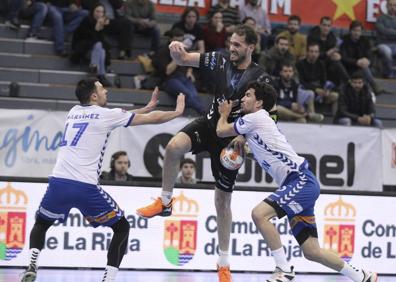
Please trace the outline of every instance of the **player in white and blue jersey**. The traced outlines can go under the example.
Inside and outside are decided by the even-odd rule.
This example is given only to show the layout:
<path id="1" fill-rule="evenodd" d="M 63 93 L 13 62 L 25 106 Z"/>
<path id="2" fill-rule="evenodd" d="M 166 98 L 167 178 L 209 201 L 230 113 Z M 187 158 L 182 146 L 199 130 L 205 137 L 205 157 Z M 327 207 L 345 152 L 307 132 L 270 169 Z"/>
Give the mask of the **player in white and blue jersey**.
<path id="1" fill-rule="evenodd" d="M 294 269 L 287 260 L 279 234 L 270 220 L 276 216 L 280 218 L 287 216 L 294 236 L 299 244 L 306 258 L 324 265 L 345 275 L 356 282 L 377 282 L 377 274 L 353 267 L 330 251 L 320 248 L 318 238 L 314 212 L 315 202 L 320 193 L 320 187 L 316 178 L 309 168 L 307 161 L 296 153 L 287 141 L 285 136 L 280 132 L 274 120 L 270 117 L 269 112 L 275 105 L 277 95 L 274 89 L 266 83 L 252 82 L 248 86 L 242 101 L 242 111 L 246 115 L 229 124 L 227 120 L 232 108 L 232 101 L 225 101 L 219 105 L 220 118 L 217 124 L 217 136 L 226 137 L 240 135 L 230 143 L 235 146 L 242 146 L 246 140 L 255 158 L 262 168 L 272 176 L 279 188 L 253 209 L 252 214 L 253 220 L 263 236 L 271 250 L 276 264 L 275 270 L 268 282 L 279 282 L 294 281 L 295 277 Z"/>
<path id="2" fill-rule="evenodd" d="M 152 111 L 157 103 L 158 89 L 154 90 L 152 98 L 146 107 L 129 112 L 118 108 L 114 109 L 105 108 L 107 101 L 107 91 L 97 79 L 86 79 L 79 82 L 76 89 L 76 95 L 81 104 L 72 108 L 67 115 L 63 137 L 59 145 L 59 151 L 54 169 L 49 179 L 49 185 L 36 214 L 36 220 L 30 235 L 30 263 L 27 269 L 23 274 L 21 281 L 26 282 L 35 281 L 37 273 L 37 261 L 40 251 L 43 250 L 46 233 L 55 221 L 64 222 L 67 218 L 71 208 L 77 208 L 94 228 L 100 225 L 111 227 L 114 233 L 107 255 L 107 265 L 102 282 L 114 281 L 121 261 L 126 251 L 130 227 L 123 212 L 111 196 L 98 185 L 98 179 L 101 171 L 102 163 L 108 139 L 112 130 L 122 126 L 126 127 L 136 125 L 162 123 L 180 116 L 184 110 L 184 95 L 179 95 L 175 111 Z"/>

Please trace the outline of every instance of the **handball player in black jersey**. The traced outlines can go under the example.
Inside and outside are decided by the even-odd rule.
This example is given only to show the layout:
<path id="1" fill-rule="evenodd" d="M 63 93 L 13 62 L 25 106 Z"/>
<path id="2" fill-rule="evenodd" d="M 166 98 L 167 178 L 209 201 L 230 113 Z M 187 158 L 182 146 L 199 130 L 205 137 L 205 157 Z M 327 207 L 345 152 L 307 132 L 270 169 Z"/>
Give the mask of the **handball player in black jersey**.
<path id="1" fill-rule="evenodd" d="M 217 215 L 217 225 L 219 244 L 219 256 L 217 264 L 219 282 L 231 282 L 231 276 L 228 258 L 232 216 L 231 209 L 231 197 L 238 170 L 229 170 L 222 166 L 219 158 L 221 150 L 231 142 L 233 138 L 221 138 L 216 136 L 216 128 L 219 117 L 218 108 L 219 103 L 225 100 L 234 100 L 233 108 L 228 121 L 232 122 L 242 115 L 241 106 L 241 99 L 245 94 L 249 82 L 254 80 L 270 84 L 270 79 L 263 69 L 252 61 L 252 54 L 258 41 L 255 31 L 246 25 L 242 25 L 237 27 L 231 37 L 230 42 L 229 59 L 218 52 L 210 52 L 202 54 L 186 52 L 183 43 L 174 41 L 169 46 L 171 55 L 177 64 L 183 66 L 190 66 L 199 68 L 203 79 L 207 84 L 209 91 L 214 97 L 211 108 L 207 115 L 196 119 L 186 126 L 170 140 L 166 148 L 163 170 L 162 187 L 162 194 L 151 204 L 136 211 L 140 216 L 148 218 L 155 216 L 170 216 L 172 211 L 172 192 L 179 169 L 179 162 L 186 152 L 191 152 L 195 154 L 205 151 L 210 153 L 212 174 L 215 180 L 215 203 Z"/>

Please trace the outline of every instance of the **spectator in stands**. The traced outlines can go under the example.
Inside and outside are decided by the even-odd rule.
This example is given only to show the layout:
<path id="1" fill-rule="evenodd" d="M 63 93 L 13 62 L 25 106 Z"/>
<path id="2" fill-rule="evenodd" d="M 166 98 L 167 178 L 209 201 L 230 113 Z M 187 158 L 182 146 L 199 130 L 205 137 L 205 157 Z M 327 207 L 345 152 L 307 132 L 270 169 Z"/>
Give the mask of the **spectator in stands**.
<path id="1" fill-rule="evenodd" d="M 14 30 L 18 30 L 20 28 L 20 24 L 18 16 L 20 11 L 23 7 L 25 3 L 25 0 L 10 0 L 12 1 L 8 1 L 5 25 Z"/>
<path id="2" fill-rule="evenodd" d="M 106 17 L 105 8 L 102 3 L 97 3 L 93 8 L 89 16 L 84 19 L 74 33 L 72 43 L 72 54 L 70 58 L 73 63 L 79 63 L 85 61 L 89 55 L 90 61 L 90 65 L 89 66 L 90 72 L 96 75 L 103 86 L 108 87 L 112 85 L 107 79 L 105 75 L 107 66 L 110 65 L 110 46 L 105 37 L 105 29 L 109 24 L 110 20 Z"/>
<path id="3" fill-rule="evenodd" d="M 36 38 L 42 26 L 47 15 L 48 9 L 47 5 L 45 3 L 35 0 L 14 0 L 10 2 L 9 12 L 7 16 L 6 25 L 15 30 L 18 30 L 20 26 L 19 23 L 19 17 L 27 19 L 32 19 L 30 27 L 27 34 L 28 39 Z"/>
<path id="4" fill-rule="evenodd" d="M 378 42 L 378 49 L 384 60 L 384 76 L 387 78 L 392 78 L 396 77 L 396 74 L 393 70 L 393 65 L 394 61 L 393 58 L 396 54 L 396 0 L 387 0 L 387 5 L 386 5 L 388 13 L 386 14 L 382 14 L 378 17 L 375 25 L 376 27 Z"/>
<path id="5" fill-rule="evenodd" d="M 330 104 L 332 109 L 332 113 L 334 117 L 337 110 L 337 105 L 338 93 L 335 91 L 334 84 L 327 80 L 327 75 L 325 66 L 323 61 L 319 60 L 320 53 L 319 44 L 315 42 L 309 42 L 307 48 L 307 54 L 305 59 L 299 61 L 296 65 L 299 77 L 300 82 L 303 88 L 307 90 L 311 90 L 315 92 L 315 100 L 320 103 Z"/>
<path id="6" fill-rule="evenodd" d="M 382 121 L 375 117 L 375 109 L 371 94 L 367 86 L 364 82 L 364 78 L 363 74 L 359 72 L 355 72 L 351 77 L 350 82 L 342 88 L 342 89 L 338 104 L 338 110 L 335 119 L 335 123 L 348 126 L 352 125 L 373 126 L 381 128 L 383 127 Z"/>
<path id="7" fill-rule="evenodd" d="M 350 32 L 343 37 L 343 41 L 340 47 L 341 54 L 343 63 L 347 70 L 349 74 L 355 73 L 356 71 L 360 70 L 363 72 L 365 79 L 371 87 L 376 95 L 381 94 L 385 90 L 380 89 L 378 84 L 375 82 L 374 77 L 370 69 L 370 60 L 372 55 L 370 43 L 366 38 L 362 36 L 363 26 L 360 21 L 352 21 L 349 30 Z"/>
<path id="8" fill-rule="evenodd" d="M 157 24 L 156 19 L 155 7 L 152 1 L 148 0 L 127 0 L 125 4 L 126 10 L 126 16 L 132 23 L 134 32 L 151 38 L 151 51 L 154 52 L 159 48 L 160 42 L 160 30 Z"/>
<path id="9" fill-rule="evenodd" d="M 100 175 L 100 179 L 103 180 L 124 181 L 131 181 L 133 180 L 133 176 L 129 174 L 128 173 L 128 168 L 129 170 L 131 164 L 127 154 L 125 151 L 117 151 L 112 155 L 110 163 L 110 172 L 105 172 L 105 171 Z"/>
<path id="10" fill-rule="evenodd" d="M 261 5 L 261 1 L 257 0 L 247 0 L 247 4 L 239 6 L 239 14 L 242 21 L 247 17 L 253 18 L 256 22 L 257 27 L 256 31 L 260 34 L 260 39 L 261 51 L 267 48 L 268 43 L 271 33 L 271 24 L 268 15 L 266 11 L 262 9 Z"/>
<path id="11" fill-rule="evenodd" d="M 89 13 L 87 10 L 82 9 L 77 5 L 75 1 L 71 0 L 47 0 L 48 4 L 48 16 L 51 22 L 53 27 L 53 33 L 55 50 L 57 54 L 63 57 L 67 56 L 68 54 L 65 48 L 65 35 L 72 34 L 82 21 Z"/>
<path id="12" fill-rule="evenodd" d="M 172 29 L 176 28 L 181 29 L 184 33 L 184 37 L 183 42 L 186 47 L 189 51 L 196 51 L 200 53 L 205 53 L 205 46 L 203 38 L 202 26 L 198 22 L 199 18 L 199 14 L 198 10 L 194 7 L 187 7 L 184 11 L 181 17 L 181 21 L 174 24 Z"/>
<path id="13" fill-rule="evenodd" d="M 195 109 L 200 114 L 204 114 L 205 112 L 203 104 L 198 95 L 197 89 L 194 84 L 195 79 L 192 67 L 186 67 L 178 66 L 175 61 L 171 57 L 168 45 L 165 45 L 158 50 L 154 55 L 152 61 L 153 65 L 161 77 L 163 89 L 172 96 L 176 98 L 182 92 L 186 98 L 186 106 Z M 184 31 L 178 28 L 174 28 L 167 33 L 170 37 L 169 43 L 173 41 L 178 41 L 182 42 L 184 37 Z"/>
<path id="14" fill-rule="evenodd" d="M 223 17 L 221 12 L 215 12 L 211 17 L 208 24 L 204 26 L 203 31 L 203 38 L 205 43 L 205 47 L 206 51 L 221 51 L 225 49 L 225 43 L 227 34 L 226 31 L 225 27 L 222 21 L 222 17 Z"/>
<path id="15" fill-rule="evenodd" d="M 275 44 L 269 51 L 262 54 L 260 58 L 259 64 L 263 66 L 268 74 L 274 77 L 279 77 L 282 65 L 286 63 L 293 65 L 295 64 L 295 57 L 288 51 L 289 47 L 289 43 L 287 38 L 279 35 L 276 39 Z"/>
<path id="16" fill-rule="evenodd" d="M 242 24 L 249 26 L 255 31 L 257 30 L 257 26 L 256 22 L 253 18 L 249 17 L 246 17 L 242 22 Z M 256 44 L 256 46 L 254 51 L 252 54 L 252 61 L 258 63 L 261 53 L 261 48 L 260 44 Z M 260 34 L 257 32 L 256 32 L 257 36 L 257 38 L 260 38 Z"/>
<path id="17" fill-rule="evenodd" d="M 301 18 L 297 15 L 293 15 L 288 18 L 287 29 L 287 30 L 281 32 L 278 36 L 286 37 L 288 39 L 289 43 L 289 50 L 292 55 L 298 60 L 305 58 L 306 52 L 307 40 L 306 35 L 303 34 L 299 32 L 301 24 Z"/>
<path id="18" fill-rule="evenodd" d="M 294 65 L 287 63 L 283 63 L 281 67 L 280 76 L 278 79 L 274 80 L 274 87 L 278 93 L 277 106 L 278 116 L 280 120 L 288 120 L 302 123 L 306 123 L 307 121 L 316 122 L 321 122 L 324 118 L 324 115 L 315 113 L 314 99 L 316 94 L 311 90 L 305 90 L 301 88 L 299 84 L 294 78 Z"/>
<path id="19" fill-rule="evenodd" d="M 332 21 L 330 17 L 325 16 L 320 19 L 320 25 L 313 28 L 309 33 L 307 41 L 308 41 L 308 44 L 314 42 L 318 43 L 320 48 L 320 60 L 324 62 L 325 64 L 329 80 L 339 86 L 343 83 L 347 83 L 349 77 L 347 72 L 341 61 L 342 57 L 337 47 L 337 39 L 335 35 L 331 30 L 332 26 Z"/>
<path id="20" fill-rule="evenodd" d="M 81 6 L 91 11 L 98 2 L 102 4 L 105 8 L 106 16 L 109 20 L 108 26 L 107 24 L 104 30 L 107 36 L 112 37 L 117 41 L 119 52 L 118 59 L 123 60 L 131 56 L 131 47 L 132 31 L 132 27 L 129 20 L 124 16 L 123 8 L 123 0 L 81 0 Z"/>
<path id="21" fill-rule="evenodd" d="M 196 166 L 196 165 L 195 161 L 189 158 L 184 158 L 180 163 L 180 171 L 181 175 L 180 176 L 176 178 L 176 182 L 174 183 L 189 184 L 195 184 L 198 182 L 197 181 L 194 177 Z"/>
<path id="22" fill-rule="evenodd" d="M 239 13 L 237 8 L 233 7 L 231 7 L 229 3 L 231 1 L 227 0 L 219 0 L 219 3 L 214 6 L 211 7 L 208 13 L 208 18 L 212 18 L 213 15 L 217 12 L 221 12 L 223 17 L 223 23 L 226 29 L 227 34 L 228 33 L 233 33 L 235 26 L 239 25 L 240 23 Z"/>

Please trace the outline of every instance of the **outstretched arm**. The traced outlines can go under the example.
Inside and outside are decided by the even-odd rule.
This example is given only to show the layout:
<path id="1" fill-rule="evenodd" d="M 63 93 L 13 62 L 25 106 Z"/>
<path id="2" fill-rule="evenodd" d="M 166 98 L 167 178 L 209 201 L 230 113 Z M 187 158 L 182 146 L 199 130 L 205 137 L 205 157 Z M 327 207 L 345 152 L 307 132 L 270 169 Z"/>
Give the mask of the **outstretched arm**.
<path id="1" fill-rule="evenodd" d="M 157 124 L 166 122 L 175 118 L 182 115 L 185 107 L 185 97 L 183 94 L 179 94 L 177 98 L 177 102 L 176 107 L 174 111 L 153 111 L 149 113 L 144 114 L 140 114 L 138 113 L 134 116 L 130 125 L 132 126 L 146 124 Z"/>
<path id="2" fill-rule="evenodd" d="M 133 112 L 136 114 L 143 114 L 148 113 L 154 110 L 158 103 L 159 90 L 158 87 L 155 87 L 150 100 L 145 107 L 137 109 L 132 110 L 131 112 Z"/>
<path id="3" fill-rule="evenodd" d="M 228 117 L 232 109 L 232 102 L 228 101 L 224 101 L 219 104 L 218 109 L 220 116 L 220 117 L 217 124 L 216 132 L 217 136 L 222 137 L 226 137 L 235 136 L 239 134 L 235 131 L 233 124 L 227 122 Z"/>
<path id="4" fill-rule="evenodd" d="M 190 53 L 188 53 L 185 49 L 185 47 L 183 43 L 178 41 L 172 41 L 169 46 L 171 58 L 175 61 L 177 65 L 184 66 L 199 67 L 200 55 L 201 54 L 196 52 Z"/>

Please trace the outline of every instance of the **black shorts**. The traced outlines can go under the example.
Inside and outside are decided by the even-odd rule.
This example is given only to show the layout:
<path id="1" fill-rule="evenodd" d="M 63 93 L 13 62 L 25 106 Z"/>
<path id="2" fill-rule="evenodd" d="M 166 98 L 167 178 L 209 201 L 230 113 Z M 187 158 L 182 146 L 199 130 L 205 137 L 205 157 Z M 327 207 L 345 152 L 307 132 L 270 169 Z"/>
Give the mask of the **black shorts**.
<path id="1" fill-rule="evenodd" d="M 216 182 L 216 186 L 217 188 L 226 192 L 232 192 L 238 172 L 238 170 L 229 170 L 222 166 L 220 162 L 220 156 L 221 150 L 229 144 L 233 137 L 227 138 L 221 138 L 216 135 L 216 131 L 209 124 L 205 117 L 199 117 L 180 130 L 189 136 L 191 140 L 192 146 L 191 153 L 196 154 L 206 151 L 210 154 L 212 174 Z"/>

